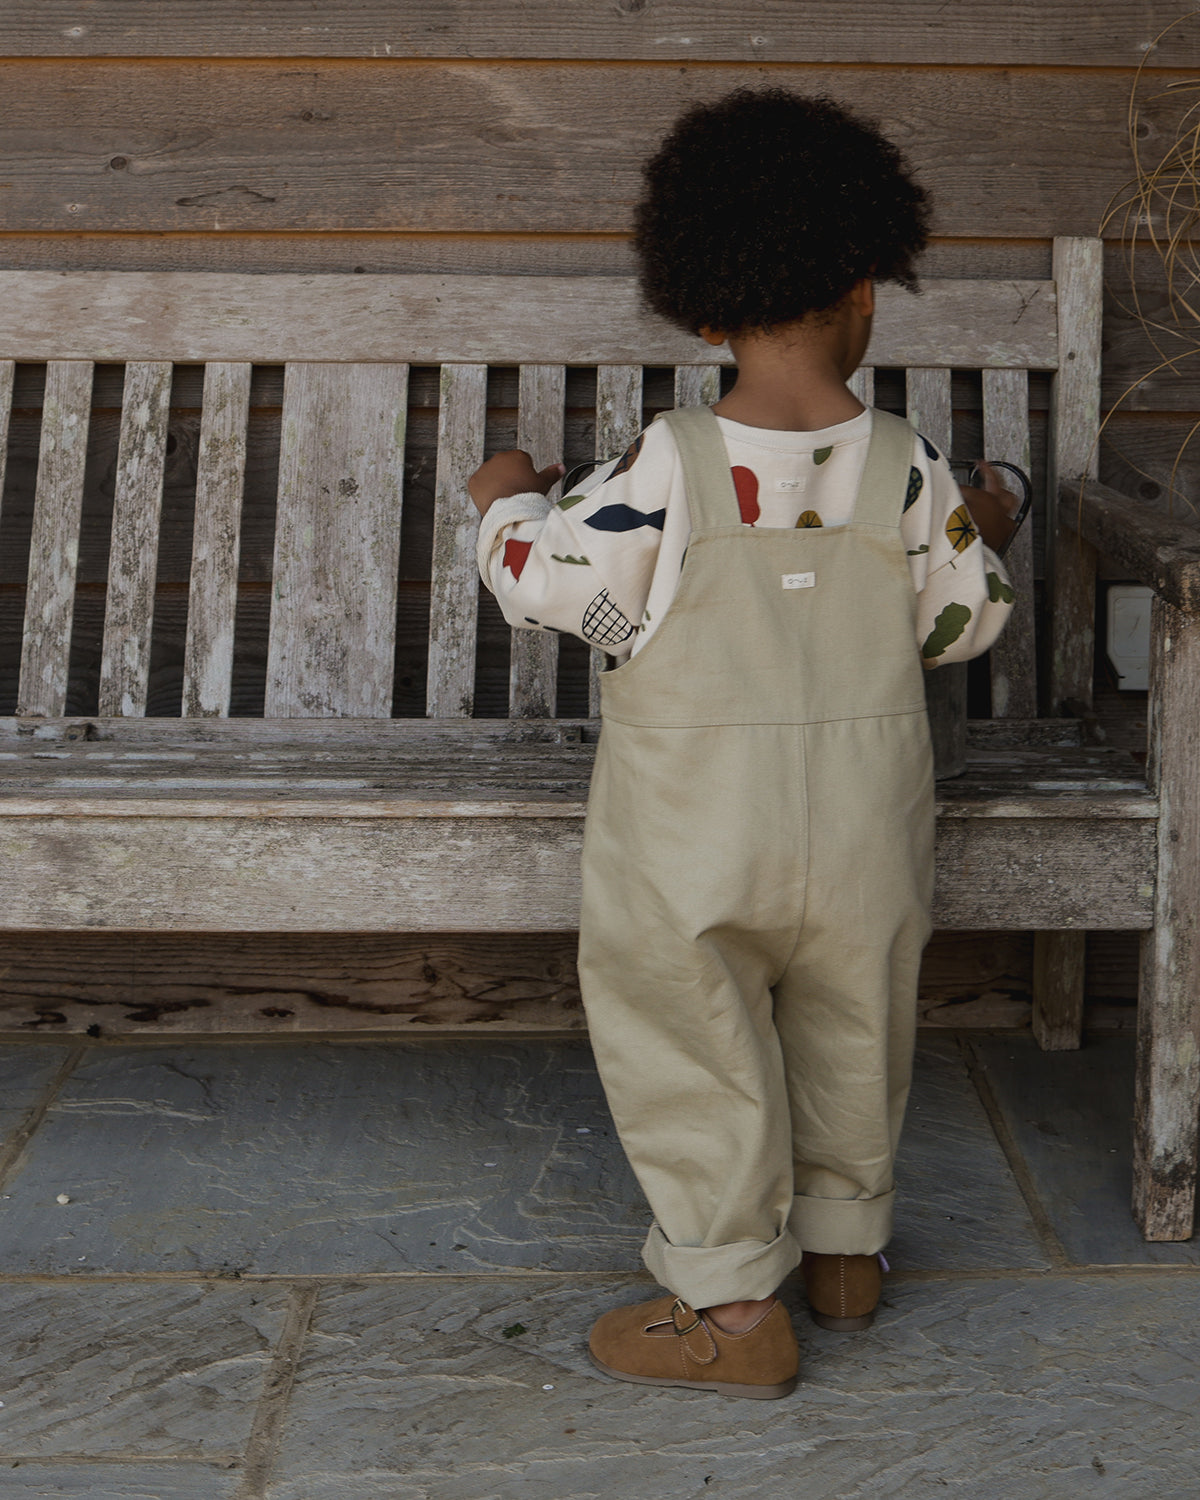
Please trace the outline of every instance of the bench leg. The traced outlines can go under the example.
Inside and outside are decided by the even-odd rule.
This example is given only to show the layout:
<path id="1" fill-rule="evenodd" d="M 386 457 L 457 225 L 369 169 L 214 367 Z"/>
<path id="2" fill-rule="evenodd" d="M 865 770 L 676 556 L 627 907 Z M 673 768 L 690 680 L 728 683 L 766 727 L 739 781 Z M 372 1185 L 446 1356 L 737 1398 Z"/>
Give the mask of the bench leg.
<path id="1" fill-rule="evenodd" d="M 1081 1046 L 1083 1018 L 1086 933 L 1073 931 L 1039 931 L 1035 933 L 1034 950 L 1032 1031 L 1042 1050 L 1075 1050 Z"/>
<path id="2" fill-rule="evenodd" d="M 1200 1095 L 1200 920 L 1200 755 L 1197 751 L 1196 727 L 1200 720 L 1200 615 L 1185 613 L 1155 598 L 1152 619 L 1149 779 L 1159 796 L 1158 865 L 1155 894 L 1155 928 L 1142 937 L 1134 1132 L 1133 1211 L 1146 1240 L 1176 1241 L 1190 1238 L 1193 1229 Z"/>

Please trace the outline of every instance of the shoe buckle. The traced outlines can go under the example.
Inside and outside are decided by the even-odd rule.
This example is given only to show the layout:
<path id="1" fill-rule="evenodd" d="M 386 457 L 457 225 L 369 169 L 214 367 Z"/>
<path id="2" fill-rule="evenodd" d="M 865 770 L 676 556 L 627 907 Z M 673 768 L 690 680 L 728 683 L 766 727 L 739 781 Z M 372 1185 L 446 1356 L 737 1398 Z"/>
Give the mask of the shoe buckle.
<path id="1" fill-rule="evenodd" d="M 681 1336 L 686 1336 L 702 1325 L 702 1318 L 680 1298 L 676 1298 L 670 1310 L 671 1321 L 676 1333 Z M 680 1326 L 679 1317 L 690 1315 L 693 1320 L 685 1327 Z"/>

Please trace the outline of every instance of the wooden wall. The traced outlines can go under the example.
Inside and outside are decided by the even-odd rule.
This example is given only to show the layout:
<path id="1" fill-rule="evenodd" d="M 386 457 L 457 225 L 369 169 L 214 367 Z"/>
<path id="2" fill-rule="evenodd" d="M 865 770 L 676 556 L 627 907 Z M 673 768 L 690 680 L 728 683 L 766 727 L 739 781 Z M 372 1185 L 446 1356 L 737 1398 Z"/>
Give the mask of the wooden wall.
<path id="1" fill-rule="evenodd" d="M 1137 68 L 1144 63 L 1149 103 L 1138 146 L 1151 161 L 1167 148 L 1200 65 L 1200 22 L 1193 20 L 1151 43 L 1183 10 L 1179 0 L 913 0 L 901 7 L 874 0 L 524 0 L 4 0 L 0 23 L 0 266 L 16 268 L 627 273 L 629 209 L 638 191 L 638 163 L 684 102 L 715 97 L 735 85 L 772 83 L 830 95 L 878 119 L 907 152 L 936 200 L 936 238 L 925 267 L 933 275 L 1047 276 L 1053 234 L 1091 234 L 1132 169 L 1124 120 Z M 498 955 L 450 938 L 443 943 L 337 953 L 311 988 L 401 1007 L 424 995 L 430 1021 L 465 1020 L 479 997 L 512 997 L 517 975 L 529 996 L 557 995 L 565 982 L 556 949 Z M 261 944 L 252 958 L 241 939 L 204 971 L 186 944 L 79 951 L 79 964 L 96 963 L 95 1002 L 107 1016 L 145 1004 L 146 1024 L 189 985 L 207 996 L 249 994 L 257 1011 L 289 1010 L 279 996 L 298 992 L 295 945 Z M 1138 389 L 1110 421 L 1103 476 L 1154 503 L 1162 498 L 1176 451 L 1200 416 L 1200 373 L 1190 366 Z M 960 934 L 930 956 L 929 1007 L 1000 993 L 1019 997 L 1029 978 L 1026 939 L 965 946 Z M 0 997 L 29 1021 L 32 1006 L 90 1003 L 57 949 L 32 942 L 0 956 Z M 1157 357 L 1121 305 L 1122 259 L 1114 237 L 1108 259 L 1114 285 L 1106 316 L 1105 397 L 1109 406 Z M 1093 975 L 1098 996 L 1129 989 L 1130 956 L 1117 945 Z M 1200 444 L 1176 476 L 1184 496 L 1200 499 Z M 1160 307 L 1163 287 L 1143 254 L 1145 309 Z M 505 1012 L 485 1006 L 475 1020 L 503 1024 Z M 445 997 L 470 996 L 452 1017 Z"/>

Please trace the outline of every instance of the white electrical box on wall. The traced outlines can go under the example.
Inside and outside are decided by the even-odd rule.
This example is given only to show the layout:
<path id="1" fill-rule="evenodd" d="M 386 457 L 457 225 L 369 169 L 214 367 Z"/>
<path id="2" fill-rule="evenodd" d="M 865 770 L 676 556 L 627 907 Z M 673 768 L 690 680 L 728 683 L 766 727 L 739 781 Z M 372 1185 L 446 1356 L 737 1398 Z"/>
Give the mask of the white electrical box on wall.
<path id="1" fill-rule="evenodd" d="M 1147 690 L 1149 685 L 1149 654 L 1151 602 L 1154 594 L 1150 588 L 1135 584 L 1113 584 L 1107 589 L 1107 656 L 1118 677 L 1120 690 Z"/>

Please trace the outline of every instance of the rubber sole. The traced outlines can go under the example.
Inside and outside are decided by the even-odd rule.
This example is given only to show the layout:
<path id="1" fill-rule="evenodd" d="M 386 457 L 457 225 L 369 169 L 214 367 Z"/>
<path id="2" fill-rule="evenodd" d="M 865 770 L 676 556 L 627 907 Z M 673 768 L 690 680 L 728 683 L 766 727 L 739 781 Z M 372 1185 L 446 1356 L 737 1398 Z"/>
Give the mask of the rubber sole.
<path id="1" fill-rule="evenodd" d="M 841 1332 L 859 1331 L 871 1326 L 875 1317 L 874 1311 L 864 1315 L 853 1317 L 835 1317 L 810 1309 L 810 1316 L 815 1323 L 827 1330 Z"/>
<path id="2" fill-rule="evenodd" d="M 603 1363 L 589 1350 L 588 1355 L 590 1361 L 597 1370 L 613 1378 L 627 1382 L 659 1386 L 705 1390 L 729 1397 L 764 1400 L 783 1398 L 791 1394 L 797 1385 L 797 1376 L 776 1385 L 746 1385 L 715 1381 L 694 1381 L 683 1379 L 653 1377 L 622 1372 Z"/>

